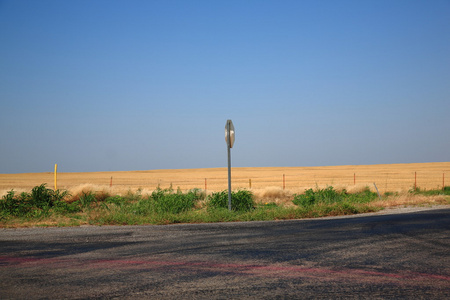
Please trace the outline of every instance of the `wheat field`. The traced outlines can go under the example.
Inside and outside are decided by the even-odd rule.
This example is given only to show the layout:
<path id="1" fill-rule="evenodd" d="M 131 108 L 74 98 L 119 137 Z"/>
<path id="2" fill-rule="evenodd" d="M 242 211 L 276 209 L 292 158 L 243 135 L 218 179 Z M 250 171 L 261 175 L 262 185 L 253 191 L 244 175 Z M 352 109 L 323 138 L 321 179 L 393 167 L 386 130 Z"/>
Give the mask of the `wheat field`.
<path id="1" fill-rule="evenodd" d="M 251 189 L 255 194 L 264 193 L 268 195 L 273 192 L 285 191 L 291 193 L 300 193 L 309 188 L 332 186 L 338 189 L 345 189 L 350 192 L 357 191 L 367 187 L 374 191 L 376 186 L 380 193 L 391 192 L 404 192 L 416 187 L 423 190 L 432 189 L 439 189 L 446 185 L 450 185 L 450 162 L 431 163 L 360 165 L 332 166 L 324 167 L 254 167 L 232 168 L 232 189 Z M 175 169 L 140 171 L 91 172 L 79 173 L 57 173 L 57 189 L 68 189 L 73 195 L 85 188 L 92 190 L 106 190 L 111 193 L 118 194 L 140 191 L 144 193 L 153 191 L 156 187 L 186 190 L 194 188 L 205 190 L 209 193 L 227 189 L 227 168 L 207 168 L 203 169 Z M 35 186 L 46 183 L 48 187 L 54 188 L 54 172 L 38 173 L 0 174 L 0 197 L 13 188 L 16 192 L 29 191 Z"/>

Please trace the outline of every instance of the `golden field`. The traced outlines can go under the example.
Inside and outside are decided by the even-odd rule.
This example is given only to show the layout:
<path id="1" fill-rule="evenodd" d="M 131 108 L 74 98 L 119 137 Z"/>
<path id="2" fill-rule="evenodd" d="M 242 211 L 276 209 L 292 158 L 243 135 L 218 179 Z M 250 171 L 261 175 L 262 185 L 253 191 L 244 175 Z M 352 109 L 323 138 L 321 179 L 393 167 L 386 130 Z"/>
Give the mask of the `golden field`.
<path id="1" fill-rule="evenodd" d="M 319 187 L 332 186 L 338 189 L 346 189 L 350 192 L 360 190 L 367 186 L 374 190 L 374 182 L 381 194 L 388 192 L 402 192 L 407 191 L 416 186 L 423 190 L 432 189 L 440 189 L 443 185 L 450 185 L 450 162 L 431 163 L 360 165 L 335 166 L 321 167 L 256 167 L 232 168 L 232 189 L 251 189 L 255 194 L 284 190 L 290 193 L 302 193 L 305 189 Z M 113 194 L 122 194 L 129 191 L 133 192 L 140 190 L 144 193 L 153 191 L 156 187 L 167 188 L 171 186 L 175 189 L 187 190 L 193 188 L 206 189 L 208 193 L 227 189 L 227 168 L 210 168 L 206 169 L 175 169 L 139 171 L 94 172 L 78 173 L 57 173 L 57 189 L 68 189 L 73 195 L 86 187 L 92 190 L 107 190 Z M 47 187 L 54 188 L 54 172 L 41 173 L 0 174 L 0 197 L 13 188 L 16 192 L 30 191 L 33 187 L 47 182 Z"/>

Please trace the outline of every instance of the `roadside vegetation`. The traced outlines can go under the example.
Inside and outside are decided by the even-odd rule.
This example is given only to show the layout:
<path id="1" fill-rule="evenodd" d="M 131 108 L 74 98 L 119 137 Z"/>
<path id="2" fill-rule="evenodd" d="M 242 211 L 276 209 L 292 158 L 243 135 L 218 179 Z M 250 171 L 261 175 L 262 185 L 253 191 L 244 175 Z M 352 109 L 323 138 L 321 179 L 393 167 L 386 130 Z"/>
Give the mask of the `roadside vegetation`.
<path id="1" fill-rule="evenodd" d="M 304 193 L 291 195 L 281 190 L 269 190 L 255 194 L 250 190 L 232 191 L 232 210 L 228 211 L 228 194 L 227 190 L 206 195 L 205 191 L 198 189 L 192 189 L 188 191 L 175 190 L 171 187 L 167 189 L 157 188 L 149 194 L 142 195 L 142 190 L 130 191 L 124 195 L 112 195 L 106 191 L 82 190 L 72 196 L 67 190 L 52 190 L 44 184 L 34 187 L 30 192 L 16 193 L 13 189 L 0 199 L 0 227 L 59 226 L 161 224 L 273 220 L 295 219 L 355 214 L 378 211 L 386 207 L 404 205 L 450 204 L 450 186 L 440 190 L 422 191 L 418 189 L 410 191 L 406 194 L 387 193 L 380 199 L 379 195 L 368 188 L 350 193 L 344 189 L 339 191 L 331 186 L 324 188 L 307 189 Z"/>

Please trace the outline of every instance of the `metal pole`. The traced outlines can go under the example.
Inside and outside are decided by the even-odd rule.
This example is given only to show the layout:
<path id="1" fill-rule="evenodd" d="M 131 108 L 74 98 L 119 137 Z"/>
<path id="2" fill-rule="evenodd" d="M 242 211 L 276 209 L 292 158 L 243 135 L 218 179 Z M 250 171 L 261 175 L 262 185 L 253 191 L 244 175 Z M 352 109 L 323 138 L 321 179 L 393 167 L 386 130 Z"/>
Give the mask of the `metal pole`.
<path id="1" fill-rule="evenodd" d="M 230 131 L 230 126 L 229 122 L 227 122 L 227 126 L 228 140 L 227 144 L 228 158 L 228 208 L 230 212 L 231 210 L 231 155 L 230 146 L 231 142 Z"/>
<path id="2" fill-rule="evenodd" d="M 373 183 L 377 193 L 381 202 L 382 199 L 381 196 L 375 183 Z"/>

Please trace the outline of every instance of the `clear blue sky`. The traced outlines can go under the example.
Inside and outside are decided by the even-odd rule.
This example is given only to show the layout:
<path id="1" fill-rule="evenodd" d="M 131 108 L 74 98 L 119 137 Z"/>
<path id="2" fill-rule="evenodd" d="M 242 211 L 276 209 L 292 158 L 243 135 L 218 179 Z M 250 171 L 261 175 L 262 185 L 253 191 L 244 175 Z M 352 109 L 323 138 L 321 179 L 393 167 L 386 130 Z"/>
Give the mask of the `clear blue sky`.
<path id="1" fill-rule="evenodd" d="M 0 0 L 0 173 L 51 172 L 56 162 L 60 172 L 106 171 L 227 167 L 227 153 L 224 134 L 226 120 L 231 118 L 236 129 L 236 141 L 232 151 L 233 167 L 346 165 L 450 161 L 450 0 L 296 1 L 170 1 L 120 1 Z"/>

